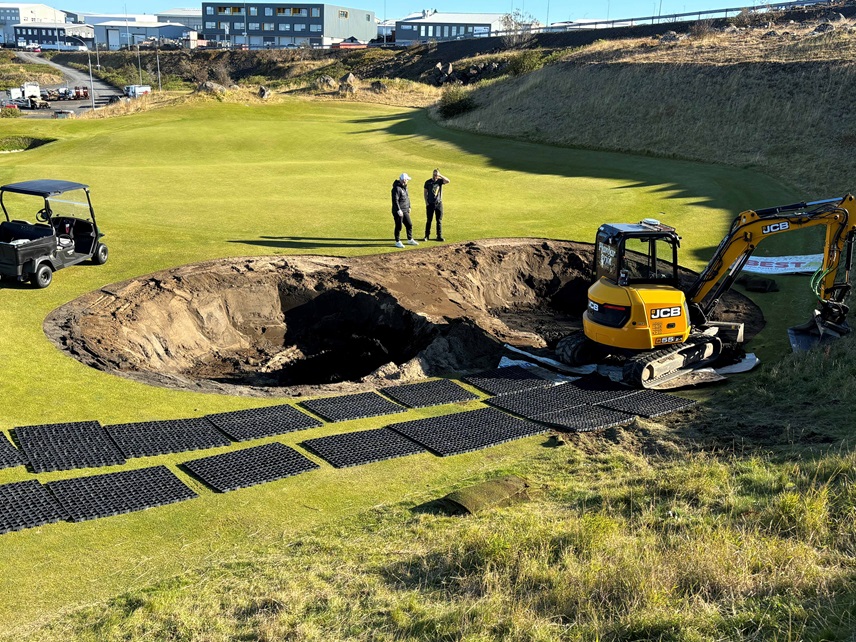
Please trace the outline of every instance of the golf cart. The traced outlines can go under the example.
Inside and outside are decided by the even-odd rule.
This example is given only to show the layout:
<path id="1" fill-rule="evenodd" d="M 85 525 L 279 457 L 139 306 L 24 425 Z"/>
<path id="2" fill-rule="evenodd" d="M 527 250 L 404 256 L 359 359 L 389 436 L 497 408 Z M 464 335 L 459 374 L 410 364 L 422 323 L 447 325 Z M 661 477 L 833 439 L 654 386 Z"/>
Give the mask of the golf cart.
<path id="1" fill-rule="evenodd" d="M 47 179 L 21 182 L 0 186 L 0 205 L 6 220 L 0 222 L 0 279 L 21 282 L 29 280 L 36 288 L 45 288 L 50 285 L 54 271 L 91 259 L 94 264 L 104 264 L 108 257 L 108 249 L 100 240 L 103 235 L 98 229 L 87 185 L 68 181 Z M 38 197 L 41 201 L 35 214 L 36 223 L 10 217 L 8 206 L 14 200 L 15 210 L 30 207 L 31 199 L 14 197 L 10 198 L 10 194 Z M 86 199 L 70 200 L 58 197 L 81 189 Z M 76 216 L 75 207 L 83 211 L 82 216 Z"/>

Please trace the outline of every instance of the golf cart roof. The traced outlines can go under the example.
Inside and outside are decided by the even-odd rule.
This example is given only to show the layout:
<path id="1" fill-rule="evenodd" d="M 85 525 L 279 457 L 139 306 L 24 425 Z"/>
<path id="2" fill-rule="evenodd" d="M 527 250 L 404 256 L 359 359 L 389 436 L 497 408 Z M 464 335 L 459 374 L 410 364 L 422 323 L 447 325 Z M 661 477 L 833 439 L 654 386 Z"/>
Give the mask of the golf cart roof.
<path id="1" fill-rule="evenodd" d="M 45 198 L 58 195 L 70 191 L 80 189 L 88 189 L 88 185 L 69 181 L 49 179 L 41 179 L 9 184 L 0 187 L 0 191 L 39 196 Z"/>

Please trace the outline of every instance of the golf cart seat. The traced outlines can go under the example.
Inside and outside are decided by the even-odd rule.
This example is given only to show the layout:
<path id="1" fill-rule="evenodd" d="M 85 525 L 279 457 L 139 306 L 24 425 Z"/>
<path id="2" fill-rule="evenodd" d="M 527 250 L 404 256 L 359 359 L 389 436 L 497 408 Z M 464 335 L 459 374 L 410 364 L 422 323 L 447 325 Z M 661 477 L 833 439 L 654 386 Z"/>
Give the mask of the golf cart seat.
<path id="1" fill-rule="evenodd" d="M 30 224 L 20 221 L 3 221 L 0 225 L 0 242 L 9 243 L 14 240 L 33 240 L 46 237 L 50 237 L 54 234 L 53 230 L 50 226 L 41 224 Z"/>

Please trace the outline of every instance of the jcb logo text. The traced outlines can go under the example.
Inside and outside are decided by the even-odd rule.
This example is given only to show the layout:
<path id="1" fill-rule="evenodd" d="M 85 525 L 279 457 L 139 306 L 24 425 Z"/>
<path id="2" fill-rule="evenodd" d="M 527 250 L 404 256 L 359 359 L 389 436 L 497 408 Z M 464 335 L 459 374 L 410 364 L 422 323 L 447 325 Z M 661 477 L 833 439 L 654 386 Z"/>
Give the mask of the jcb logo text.
<path id="1" fill-rule="evenodd" d="M 599 305 L 596 303 L 590 300 L 588 303 L 588 308 L 594 312 L 600 311 L 599 310 Z"/>
<path id="2" fill-rule="evenodd" d="M 651 319 L 661 319 L 668 318 L 677 317 L 681 316 L 681 307 L 677 306 L 679 307 L 674 307 L 653 309 L 651 312 Z"/>
<path id="3" fill-rule="evenodd" d="M 767 225 L 762 228 L 762 234 L 767 234 L 785 231 L 789 229 L 789 222 L 782 222 L 780 223 Z"/>

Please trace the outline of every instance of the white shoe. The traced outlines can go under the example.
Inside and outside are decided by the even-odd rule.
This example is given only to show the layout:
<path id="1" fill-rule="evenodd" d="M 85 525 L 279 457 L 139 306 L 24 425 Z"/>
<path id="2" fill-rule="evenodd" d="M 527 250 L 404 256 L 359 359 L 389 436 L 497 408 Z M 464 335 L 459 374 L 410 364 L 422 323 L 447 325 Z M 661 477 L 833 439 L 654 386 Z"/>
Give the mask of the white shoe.
<path id="1" fill-rule="evenodd" d="M 394 244 L 394 247 L 399 248 L 404 248 L 404 244 L 402 242 L 398 241 Z"/>
<path id="2" fill-rule="evenodd" d="M 409 239 L 407 242 L 408 245 L 410 245 L 414 246 L 420 244 L 414 239 Z"/>

